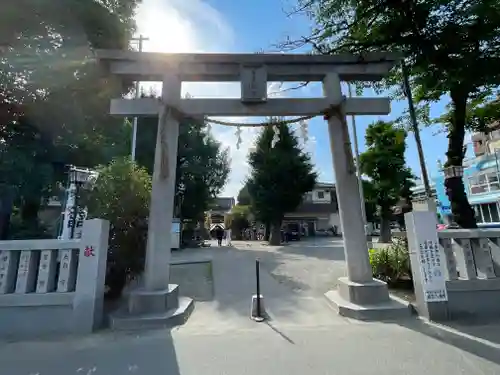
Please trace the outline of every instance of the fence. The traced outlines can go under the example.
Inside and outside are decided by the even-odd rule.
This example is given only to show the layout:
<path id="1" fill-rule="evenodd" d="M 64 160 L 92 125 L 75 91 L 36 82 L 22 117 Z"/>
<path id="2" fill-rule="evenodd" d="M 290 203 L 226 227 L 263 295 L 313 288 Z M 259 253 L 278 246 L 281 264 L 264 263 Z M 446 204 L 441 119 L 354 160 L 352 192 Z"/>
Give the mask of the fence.
<path id="1" fill-rule="evenodd" d="M 82 237 L 77 240 L 28 240 L 0 241 L 0 337 L 33 337 L 51 333 L 87 333 L 93 331 L 102 321 L 106 266 L 108 242 L 109 222 L 99 219 L 84 221 Z"/>
<path id="2" fill-rule="evenodd" d="M 500 316 L 500 230 L 492 229 L 453 229 L 437 231 L 436 226 L 436 220 L 434 214 L 422 211 L 418 212 L 414 211 L 405 215 L 407 226 L 407 232 L 417 305 L 417 309 L 421 315 L 433 320 L 449 320 L 467 318 L 480 318 Z"/>

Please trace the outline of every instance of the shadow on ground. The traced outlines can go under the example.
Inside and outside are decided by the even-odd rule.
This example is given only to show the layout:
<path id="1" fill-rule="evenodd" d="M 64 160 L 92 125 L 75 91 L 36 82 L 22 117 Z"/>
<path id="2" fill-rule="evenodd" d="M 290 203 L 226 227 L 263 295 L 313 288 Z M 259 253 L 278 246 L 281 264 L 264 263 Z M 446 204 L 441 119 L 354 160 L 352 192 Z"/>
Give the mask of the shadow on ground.
<path id="1" fill-rule="evenodd" d="M 452 330 L 458 330 L 467 335 L 474 336 L 483 340 L 486 340 L 491 342 L 497 344 L 500 350 L 500 317 L 495 319 L 481 319 L 475 321 L 471 320 L 456 322 L 452 322 L 445 325 Z"/>
<path id="2" fill-rule="evenodd" d="M 137 333 L 112 332 L 106 331 L 91 336 L 58 338 L 52 340 L 21 342 L 0 346 L 0 361 L 2 365 L 2 374 L 16 375 L 39 374 L 65 375 L 70 374 L 127 374 L 142 375 L 159 374 L 180 375 L 182 372 L 179 365 L 173 339 L 170 330 L 160 330 Z"/>
<path id="3" fill-rule="evenodd" d="M 271 321 L 267 322 L 268 327 L 290 344 L 294 344 L 294 339 L 288 335 L 285 322 L 289 322 L 302 326 L 329 326 L 337 324 L 349 324 L 348 320 L 340 317 L 326 303 L 321 294 L 322 290 L 314 290 L 315 268 L 318 264 L 329 264 L 344 258 L 342 246 L 320 247 L 304 242 L 291 245 L 266 249 L 259 248 L 259 245 L 240 248 L 226 247 L 191 250 L 176 254 L 174 258 L 195 259 L 206 258 L 212 260 L 212 296 L 202 300 L 210 302 L 197 303 L 192 319 L 187 322 L 187 327 L 194 322 L 194 327 L 227 326 L 227 329 L 250 327 L 254 324 L 249 318 L 251 294 L 255 294 L 255 259 L 259 258 L 261 262 L 261 285 L 265 305 L 271 316 Z M 483 320 L 475 322 L 456 322 L 445 325 L 433 325 L 417 319 L 407 319 L 391 323 L 411 331 L 426 336 L 483 358 L 494 363 L 500 364 L 500 320 L 489 322 Z M 288 274 L 278 271 L 283 264 L 301 258 L 293 265 L 292 272 Z M 303 281 L 294 272 L 304 264 L 310 267 L 305 273 L 306 277 Z M 338 275 L 332 275 L 332 285 Z"/>
<path id="4" fill-rule="evenodd" d="M 477 324 L 471 324 L 471 322 L 456 322 L 449 324 L 438 324 L 430 323 L 417 319 L 415 320 L 403 320 L 398 322 L 399 325 L 412 331 L 425 335 L 434 339 L 485 359 L 496 364 L 500 364 L 500 319 L 496 319 L 495 321 L 485 322 L 481 325 Z"/>
<path id="5" fill-rule="evenodd" d="M 276 250 L 259 249 L 258 247 L 238 248 L 225 246 L 186 250 L 174 254 L 171 281 L 180 284 L 180 293 L 197 300 L 193 316 L 187 321 L 187 326 L 192 325 L 219 326 L 223 323 L 230 327 L 232 323 L 244 327 L 250 316 L 251 298 L 256 292 L 256 282 L 255 261 L 259 258 L 261 266 L 260 278 L 261 292 L 264 296 L 264 304 L 273 322 L 284 322 L 295 324 L 315 324 L 314 320 L 329 324 L 335 321 L 343 320 L 336 315 L 322 295 L 311 296 L 311 287 L 308 283 L 293 275 L 276 271 L 293 255 L 286 254 L 284 249 Z M 211 267 L 205 265 L 203 269 L 199 264 L 203 262 L 207 263 L 211 261 Z M 335 252 L 343 249 L 329 248 Z M 306 245 L 303 251 L 309 251 Z M 212 270 L 209 278 L 208 269 Z M 291 252 L 299 252 L 295 248 Z M 179 264 L 183 264 L 181 270 Z"/>

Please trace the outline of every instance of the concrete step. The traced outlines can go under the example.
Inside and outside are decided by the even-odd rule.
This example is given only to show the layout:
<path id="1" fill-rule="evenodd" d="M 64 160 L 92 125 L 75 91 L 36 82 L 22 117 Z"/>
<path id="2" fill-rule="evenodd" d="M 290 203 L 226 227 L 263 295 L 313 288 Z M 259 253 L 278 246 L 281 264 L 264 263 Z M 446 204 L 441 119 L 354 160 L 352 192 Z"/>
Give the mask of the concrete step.
<path id="1" fill-rule="evenodd" d="M 335 309 L 342 316 L 349 318 L 367 321 L 384 321 L 408 318 L 414 315 L 414 311 L 410 303 L 400 298 L 390 295 L 389 301 L 377 304 L 369 305 L 360 305 L 352 303 L 342 298 L 337 290 L 333 290 L 324 294 L 327 300 Z"/>
<path id="2" fill-rule="evenodd" d="M 167 289 L 155 291 L 144 290 L 139 288 L 131 291 L 130 292 L 127 297 L 128 301 L 128 310 L 131 315 L 140 315 L 154 313 L 161 313 L 167 310 L 178 308 L 179 292 L 179 286 L 175 284 L 169 284 Z"/>
<path id="3" fill-rule="evenodd" d="M 162 328 L 168 328 L 184 324 L 188 319 L 194 308 L 194 301 L 190 298 L 180 296 L 177 307 L 161 313 L 134 315 L 130 315 L 126 310 L 118 311 L 110 315 L 110 328 L 114 330 L 132 330 L 139 329 Z"/>

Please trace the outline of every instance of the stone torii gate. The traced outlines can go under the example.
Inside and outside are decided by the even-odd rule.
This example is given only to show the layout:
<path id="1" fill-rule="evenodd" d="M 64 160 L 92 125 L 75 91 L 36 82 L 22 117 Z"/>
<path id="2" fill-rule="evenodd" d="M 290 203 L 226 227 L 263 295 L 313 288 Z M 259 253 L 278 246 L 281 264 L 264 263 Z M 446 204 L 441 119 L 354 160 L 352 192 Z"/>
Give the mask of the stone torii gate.
<path id="1" fill-rule="evenodd" d="M 171 233 L 180 116 L 202 117 L 207 116 L 293 116 L 324 115 L 327 120 L 333 161 L 340 218 L 342 227 L 348 276 L 340 278 L 338 289 L 327 292 L 327 297 L 335 304 L 340 314 L 360 318 L 381 318 L 408 310 L 390 298 L 386 284 L 373 278 L 369 262 L 361 204 L 345 115 L 386 115 L 391 111 L 389 98 L 344 98 L 341 89 L 341 81 L 377 81 L 382 79 L 398 60 L 398 56 L 385 53 L 370 53 L 359 57 L 349 54 L 328 56 L 273 54 L 169 54 L 100 50 L 95 54 L 111 73 L 136 81 L 163 81 L 161 98 L 116 99 L 111 102 L 111 114 L 122 116 L 159 116 L 155 156 L 144 281 L 144 286 L 130 294 L 127 311 L 112 318 L 113 327 L 128 327 L 145 323 L 174 324 L 188 316 L 192 302 L 186 301 L 179 306 L 178 287 L 169 284 L 169 272 Z M 241 82 L 241 99 L 185 99 L 181 98 L 181 82 L 222 82 L 233 81 Z M 282 82 L 319 81 L 323 83 L 324 98 L 267 98 L 267 82 Z"/>

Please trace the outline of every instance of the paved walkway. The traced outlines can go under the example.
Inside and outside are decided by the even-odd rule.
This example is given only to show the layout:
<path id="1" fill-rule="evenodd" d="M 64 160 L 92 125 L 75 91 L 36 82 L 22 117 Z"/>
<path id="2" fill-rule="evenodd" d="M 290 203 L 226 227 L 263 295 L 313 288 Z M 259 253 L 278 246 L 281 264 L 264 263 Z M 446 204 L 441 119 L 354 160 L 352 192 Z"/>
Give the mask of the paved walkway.
<path id="1" fill-rule="evenodd" d="M 329 258 L 339 257 L 343 250 L 341 247 L 325 247 L 314 250 L 315 243 L 311 242 L 306 250 L 311 252 L 306 256 L 300 254 L 301 248 L 295 246 L 281 247 L 270 247 L 254 242 L 236 242 L 232 248 L 215 246 L 175 254 L 174 259 L 192 260 L 207 258 L 212 259 L 215 295 L 213 301 L 197 302 L 194 313 L 181 330 L 218 332 L 253 328 L 255 324 L 250 318 L 251 296 L 256 293 L 255 270 L 255 261 L 258 257 L 261 262 L 261 292 L 264 296 L 266 310 L 275 325 L 284 326 L 324 326 L 345 324 L 345 320 L 337 315 L 328 304 L 323 296 L 322 289 L 328 290 L 334 286 L 336 279 L 344 273 L 343 261 L 336 262 Z M 322 258 L 313 256 L 321 249 L 326 253 L 334 254 Z"/>
<path id="2" fill-rule="evenodd" d="M 0 373 L 8 375 L 69 375 L 73 374 L 90 375 L 195 375 L 248 374 L 271 375 L 279 374 L 298 375 L 326 375 L 337 374 L 360 375 L 412 375 L 433 374 L 496 375 L 500 374 L 500 350 L 472 341 L 452 339 L 439 332 L 423 328 L 418 321 L 404 325 L 376 323 L 351 323 L 327 327 L 305 327 L 295 326 L 280 330 L 265 324 L 255 324 L 252 328 L 220 333 L 180 330 L 160 330 L 138 334 L 98 334 L 82 339 L 68 339 L 55 342 L 40 342 L 22 343 L 0 346 Z"/>
<path id="3" fill-rule="evenodd" d="M 217 248 L 175 253 L 175 259 L 212 257 L 215 294 L 212 301 L 197 302 L 194 313 L 186 325 L 172 330 L 159 330 L 136 333 L 122 333 L 102 332 L 88 337 L 57 339 L 47 341 L 0 344 L 0 375 L 122 375 L 126 374 L 149 375 L 222 375 L 329 374 L 369 375 L 373 374 L 400 375 L 442 374 L 493 375 L 500 374 L 500 325 L 457 327 L 464 334 L 447 327 L 430 326 L 416 319 L 405 320 L 393 323 L 364 323 L 341 318 L 332 311 L 322 297 L 322 292 L 333 285 L 337 277 L 343 274 L 342 249 L 337 242 L 319 241 L 293 244 L 285 248 L 235 243 L 238 249 Z M 262 287 L 267 308 L 272 318 L 269 323 L 255 323 L 249 319 L 250 297 L 254 292 L 254 261 L 258 256 L 263 262 Z"/>
<path id="4" fill-rule="evenodd" d="M 297 292 L 304 294 L 323 297 L 324 293 L 335 287 L 339 277 L 346 275 L 343 243 L 341 239 L 328 238 L 317 238 L 289 243 L 285 246 L 269 246 L 262 244 L 252 243 L 248 246 L 237 243 L 236 246 L 242 249 L 250 250 L 252 254 L 261 258 L 266 269 L 276 280 Z"/>

